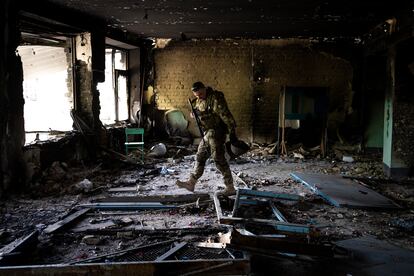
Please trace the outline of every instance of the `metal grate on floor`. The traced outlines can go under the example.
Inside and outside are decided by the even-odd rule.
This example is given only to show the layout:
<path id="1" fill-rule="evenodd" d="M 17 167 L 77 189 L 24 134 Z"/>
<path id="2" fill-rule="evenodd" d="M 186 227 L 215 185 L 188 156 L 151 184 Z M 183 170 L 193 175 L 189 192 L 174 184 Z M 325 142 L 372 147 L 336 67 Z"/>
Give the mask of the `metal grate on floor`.
<path id="1" fill-rule="evenodd" d="M 114 254 L 109 256 L 104 256 L 96 258 L 92 260 L 86 260 L 83 262 L 94 263 L 123 262 L 145 262 L 156 261 L 161 256 L 175 247 L 176 243 L 170 242 L 172 243 L 164 243 L 151 245 L 138 248 L 128 252 L 124 252 L 118 255 Z M 233 259 L 235 258 L 229 250 L 222 248 L 210 248 L 198 247 L 192 244 L 187 244 L 180 248 L 169 256 L 164 259 L 167 260 L 198 260 Z"/>
<path id="2" fill-rule="evenodd" d="M 143 250 L 115 258 L 113 261 L 116 262 L 131 262 L 150 261 L 155 261 L 157 257 L 161 256 L 169 250 L 170 250 L 171 246 L 172 245 L 159 245 L 161 246 L 156 246 Z"/>
<path id="3" fill-rule="evenodd" d="M 130 249 L 117 252 L 96 257 L 70 263 L 70 264 L 85 263 L 98 263 L 121 262 L 131 262 L 154 261 L 158 257 L 162 255 L 171 249 L 174 245 L 174 241 L 170 240 L 171 241 L 166 241 L 137 247 L 137 248 Z"/>
<path id="4" fill-rule="evenodd" d="M 219 248 L 202 248 L 191 245 L 187 245 L 187 246 L 178 251 L 171 259 L 174 258 L 178 260 L 187 260 L 208 259 L 228 259 L 233 258 L 231 254 L 225 249 Z"/>

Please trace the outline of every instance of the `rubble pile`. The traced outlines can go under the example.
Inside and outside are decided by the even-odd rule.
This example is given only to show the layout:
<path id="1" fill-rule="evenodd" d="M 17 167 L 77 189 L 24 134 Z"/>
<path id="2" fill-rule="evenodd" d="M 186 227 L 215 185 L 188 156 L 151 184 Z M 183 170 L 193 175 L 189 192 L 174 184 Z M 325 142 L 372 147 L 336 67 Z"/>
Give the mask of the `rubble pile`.
<path id="1" fill-rule="evenodd" d="M 212 195 L 223 185 L 221 175 L 210 160 L 193 194 L 176 186 L 175 181 L 189 176 L 195 159 L 194 153 L 196 149 L 166 144 L 163 154 L 146 154 L 143 165 L 118 155 L 114 160 L 114 155 L 105 155 L 95 164 L 75 166 L 56 161 L 43 172 L 36 185 L 22 197 L 9 199 L 0 203 L 0 247 L 7 248 L 12 243 L 24 243 L 20 239 L 36 240 L 37 244 L 31 249 L 31 257 L 18 259 L 19 265 L 50 264 L 72 264 L 134 260 L 142 260 L 143 255 L 153 256 L 146 261 L 173 258 L 180 261 L 190 260 L 186 252 L 192 251 L 195 256 L 232 258 L 245 264 L 244 253 L 263 255 L 279 258 L 288 256 L 299 261 L 301 255 L 335 258 L 334 244 L 338 241 L 372 236 L 414 250 L 413 227 L 414 186 L 409 182 L 393 182 L 383 177 L 378 156 L 352 155 L 353 159 L 322 158 L 317 154 L 300 146 L 285 157 L 272 153 L 274 146 L 254 145 L 249 152 L 235 159 L 229 160 L 238 194 L 228 198 L 219 198 Z M 291 176 L 292 172 L 342 176 L 364 187 L 380 193 L 399 204 L 402 208 L 391 210 L 359 209 L 333 205 L 322 196 L 299 183 Z M 12 257 L 17 255 L 11 251 L 1 254 Z"/>

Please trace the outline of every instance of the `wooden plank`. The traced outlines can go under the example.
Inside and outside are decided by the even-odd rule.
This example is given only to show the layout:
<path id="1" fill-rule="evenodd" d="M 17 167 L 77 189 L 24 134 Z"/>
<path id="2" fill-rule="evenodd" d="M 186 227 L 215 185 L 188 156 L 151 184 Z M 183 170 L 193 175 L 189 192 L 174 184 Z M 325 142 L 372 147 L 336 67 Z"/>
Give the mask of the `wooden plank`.
<path id="1" fill-rule="evenodd" d="M 139 236 L 143 235 L 148 236 L 163 236 L 167 237 L 172 236 L 181 236 L 190 234 L 197 235 L 204 235 L 215 234 L 218 232 L 223 232 L 228 231 L 228 227 L 218 225 L 214 227 L 210 226 L 209 227 L 195 228 L 190 227 L 186 228 L 179 228 L 157 229 L 141 229 L 143 228 L 138 229 L 137 227 L 131 229 L 131 228 L 120 227 L 107 229 L 87 229 L 83 232 L 86 234 L 103 235 L 116 235 L 120 232 L 127 232 L 132 231 L 135 236 Z M 73 231 L 77 230 L 75 228 Z"/>
<path id="2" fill-rule="evenodd" d="M 172 209 L 177 207 L 174 205 L 164 205 L 158 202 L 125 202 L 127 203 L 121 202 L 110 202 L 106 203 L 92 203 L 79 205 L 85 207 L 92 209 L 98 209 L 103 210 L 101 209 L 110 210 L 137 210 L 158 209 Z"/>
<path id="3" fill-rule="evenodd" d="M 70 225 L 71 225 L 77 220 L 80 218 L 90 210 L 90 208 L 82 208 L 76 212 L 53 224 L 48 226 L 44 231 L 46 234 L 50 234 L 57 231 L 69 226 Z"/>
<path id="4" fill-rule="evenodd" d="M 194 194 L 172 195 L 149 196 L 130 196 L 110 197 L 97 199 L 92 202 L 162 202 L 193 202 L 199 200 L 199 201 L 210 199 L 210 194 L 205 194 L 199 193 L 201 194 Z M 134 191 L 136 191 L 136 187 L 134 185 Z M 129 189 L 132 187 L 124 187 Z"/>
<path id="5" fill-rule="evenodd" d="M 28 235 L 24 237 L 20 238 L 17 239 L 5 246 L 0 249 L 0 263 L 4 263 L 8 261 L 10 259 L 9 255 L 19 252 L 20 253 L 27 249 L 36 243 L 37 243 L 38 234 L 39 234 L 37 230 L 32 232 Z"/>
<path id="6" fill-rule="evenodd" d="M 108 192 L 116 193 L 117 192 L 137 192 L 138 190 L 136 185 L 129 187 L 118 187 L 109 189 Z"/>

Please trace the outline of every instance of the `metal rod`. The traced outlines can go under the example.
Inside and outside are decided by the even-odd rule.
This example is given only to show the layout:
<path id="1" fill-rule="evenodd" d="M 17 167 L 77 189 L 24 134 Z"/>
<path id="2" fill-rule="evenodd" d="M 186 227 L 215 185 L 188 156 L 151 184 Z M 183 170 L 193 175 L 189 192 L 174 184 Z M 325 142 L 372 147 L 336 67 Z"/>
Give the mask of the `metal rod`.
<path id="1" fill-rule="evenodd" d="M 235 201 L 234 204 L 232 214 L 233 217 L 236 217 L 237 215 L 238 208 L 240 203 L 240 190 L 238 189 L 236 193 Z"/>
<path id="2" fill-rule="evenodd" d="M 302 198 L 301 196 L 294 194 L 282 194 L 265 191 L 261 191 L 246 189 L 239 189 L 240 193 L 240 195 L 251 196 L 263 197 L 280 199 L 287 200 L 301 200 Z"/>
<path id="3" fill-rule="evenodd" d="M 290 232 L 300 234 L 311 234 L 313 230 L 311 226 L 278 221 L 272 220 L 260 219 L 254 218 L 244 219 L 246 218 L 230 217 L 228 216 L 224 217 L 222 216 L 220 220 L 221 225 L 222 224 L 233 224 L 237 223 L 250 224 L 248 223 L 255 224 L 259 224 L 268 225 L 272 226 L 276 228 L 276 230 L 284 232 Z"/>
<path id="4" fill-rule="evenodd" d="M 220 222 L 220 221 L 223 215 L 222 216 L 222 212 L 219 200 L 216 193 L 215 195 L 214 193 L 213 198 L 214 202 L 217 216 L 219 224 Z"/>
<path id="5" fill-rule="evenodd" d="M 269 201 L 269 204 L 272 209 L 272 210 L 274 214 L 277 218 L 279 221 L 288 222 L 286 218 L 283 215 L 277 208 L 274 203 L 275 202 Z"/>

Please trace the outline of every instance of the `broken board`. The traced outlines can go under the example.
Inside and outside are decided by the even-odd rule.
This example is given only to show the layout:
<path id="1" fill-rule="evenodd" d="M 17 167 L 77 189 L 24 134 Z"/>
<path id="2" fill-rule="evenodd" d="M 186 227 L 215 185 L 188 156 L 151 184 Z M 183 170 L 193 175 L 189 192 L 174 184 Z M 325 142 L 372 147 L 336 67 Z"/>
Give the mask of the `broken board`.
<path id="1" fill-rule="evenodd" d="M 372 190 L 351 180 L 338 175 L 309 174 L 296 172 L 289 174 L 294 178 L 302 183 L 312 191 L 320 196 L 336 207 L 360 208 L 377 209 L 398 209 L 402 207 L 395 203 L 391 200 Z"/>
<path id="2" fill-rule="evenodd" d="M 69 215 L 63 219 L 53 224 L 48 226 L 44 231 L 47 234 L 52 234 L 52 233 L 62 229 L 65 227 L 67 227 L 72 224 L 78 219 L 80 218 L 90 210 L 90 208 L 83 208 Z"/>
<path id="3" fill-rule="evenodd" d="M 23 255 L 33 251 L 37 245 L 38 241 L 39 232 L 36 230 L 28 235 L 17 239 L 12 242 L 4 247 L 0 248 L 0 264 L 2 265 L 7 263 L 9 264 L 18 261 Z"/>
<path id="4" fill-rule="evenodd" d="M 194 202 L 198 200 L 202 201 L 210 199 L 210 194 L 202 193 L 198 194 L 197 193 L 193 194 L 169 195 L 149 196 L 121 196 L 102 198 L 97 199 L 92 202 L 106 203 L 113 202 L 163 202 L 161 203 L 168 202 L 173 202 L 177 203 L 186 202 Z"/>

